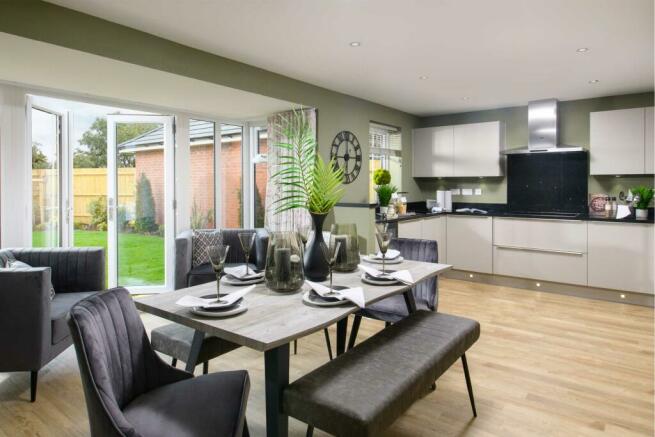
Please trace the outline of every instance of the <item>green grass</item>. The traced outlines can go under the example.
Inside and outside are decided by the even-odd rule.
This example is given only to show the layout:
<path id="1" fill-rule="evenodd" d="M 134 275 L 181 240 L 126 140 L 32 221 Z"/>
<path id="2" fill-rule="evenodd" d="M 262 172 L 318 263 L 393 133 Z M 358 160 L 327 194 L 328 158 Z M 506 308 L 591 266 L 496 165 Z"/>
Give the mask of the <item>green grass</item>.
<path id="1" fill-rule="evenodd" d="M 158 236 L 124 233 L 119 235 L 119 285 L 126 286 L 149 285 L 164 285 L 164 239 Z M 85 246 L 97 246 L 104 247 L 107 251 L 107 232 L 96 231 L 74 230 L 74 245 L 78 247 Z M 33 246 L 42 247 L 44 240 L 44 233 L 36 231 L 33 235 Z"/>

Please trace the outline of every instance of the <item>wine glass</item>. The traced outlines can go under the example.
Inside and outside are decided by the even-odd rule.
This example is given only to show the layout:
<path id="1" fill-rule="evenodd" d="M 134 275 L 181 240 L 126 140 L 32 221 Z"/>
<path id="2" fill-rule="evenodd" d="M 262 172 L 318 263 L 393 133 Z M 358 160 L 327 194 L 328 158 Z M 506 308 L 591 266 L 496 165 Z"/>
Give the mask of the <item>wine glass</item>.
<path id="1" fill-rule="evenodd" d="M 386 253 L 390 245 L 390 243 L 392 238 L 392 234 L 385 226 L 384 231 L 380 231 L 380 228 L 376 229 L 376 237 L 380 251 L 382 255 L 382 273 L 386 273 L 385 266 L 386 257 Z"/>
<path id="2" fill-rule="evenodd" d="M 245 255 L 246 275 L 247 277 L 249 274 L 249 258 L 251 249 L 254 243 L 255 237 L 255 232 L 239 232 L 238 237 L 242 248 Z"/>
<path id="3" fill-rule="evenodd" d="M 311 231 L 311 225 L 309 224 L 302 224 L 298 226 L 297 231 L 304 246 L 307 243 L 310 231 Z"/>
<path id="4" fill-rule="evenodd" d="M 207 252 L 213 269 L 216 275 L 217 283 L 217 301 L 220 301 L 221 296 L 220 291 L 220 278 L 223 271 L 224 266 L 229 248 L 229 245 L 225 245 L 221 243 L 221 244 L 213 246 L 207 247 Z"/>
<path id="5" fill-rule="evenodd" d="M 325 242 L 321 242 L 321 248 L 325 258 L 328 264 L 329 272 L 329 288 L 332 293 L 333 289 L 333 269 L 336 263 L 337 258 L 340 250 L 341 242 L 337 242 L 336 244 L 332 244 L 328 246 Z"/>

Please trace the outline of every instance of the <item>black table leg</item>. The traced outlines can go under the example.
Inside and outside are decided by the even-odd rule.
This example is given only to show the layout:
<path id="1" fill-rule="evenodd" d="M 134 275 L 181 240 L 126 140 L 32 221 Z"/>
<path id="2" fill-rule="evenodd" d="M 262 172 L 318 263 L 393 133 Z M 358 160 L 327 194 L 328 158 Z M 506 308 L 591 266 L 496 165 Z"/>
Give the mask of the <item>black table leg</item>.
<path id="1" fill-rule="evenodd" d="M 282 411 L 282 391 L 289 383 L 289 357 L 290 349 L 289 344 L 285 344 L 265 352 L 265 381 L 266 403 L 266 431 L 267 437 L 288 437 L 288 417 Z"/>
<path id="2" fill-rule="evenodd" d="M 346 348 L 346 342 L 348 323 L 348 317 L 345 317 L 337 322 L 337 336 L 336 355 L 338 356 L 344 353 Z"/>
<path id="3" fill-rule="evenodd" d="M 410 289 L 404 293 L 403 294 L 404 299 L 409 313 L 411 314 L 417 310 L 416 304 L 414 296 L 412 289 Z"/>
<path id="4" fill-rule="evenodd" d="M 197 364 L 200 353 L 201 348 L 204 340 L 205 334 L 203 331 L 195 330 L 190 351 L 189 356 L 186 361 L 186 365 L 185 370 L 190 373 L 194 373 L 194 370 Z"/>

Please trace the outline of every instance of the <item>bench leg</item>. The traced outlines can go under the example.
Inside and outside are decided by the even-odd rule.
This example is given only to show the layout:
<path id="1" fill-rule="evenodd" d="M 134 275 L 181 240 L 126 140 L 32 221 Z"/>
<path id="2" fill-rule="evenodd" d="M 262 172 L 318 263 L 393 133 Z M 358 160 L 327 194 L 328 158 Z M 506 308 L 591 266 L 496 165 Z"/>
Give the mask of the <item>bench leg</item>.
<path id="1" fill-rule="evenodd" d="M 362 318 L 362 316 L 358 314 L 357 313 L 354 317 L 353 324 L 351 331 L 347 348 L 348 350 L 354 347 L 358 333 L 358 329 L 359 329 Z"/>
<path id="2" fill-rule="evenodd" d="M 327 328 L 324 328 L 324 332 L 326 344 L 328 351 L 330 361 L 331 360 L 333 359 L 333 356 L 331 344 L 329 333 Z"/>
<path id="3" fill-rule="evenodd" d="M 208 374 L 208 369 L 209 369 L 208 365 L 208 361 L 204 361 L 206 362 L 203 362 L 203 373 L 204 375 Z"/>
<path id="4" fill-rule="evenodd" d="M 466 357 L 464 353 L 461 358 L 465 376 L 468 392 L 473 413 L 473 417 L 477 417 L 477 415 L 474 398 L 472 386 L 469 372 Z"/>
<path id="5" fill-rule="evenodd" d="M 308 425 L 306 433 L 306 437 L 311 437 L 313 436 L 314 426 L 310 425 Z"/>
<path id="6" fill-rule="evenodd" d="M 38 375 L 38 370 L 36 371 L 31 371 L 30 374 L 30 402 L 35 402 L 36 398 L 37 387 Z"/>

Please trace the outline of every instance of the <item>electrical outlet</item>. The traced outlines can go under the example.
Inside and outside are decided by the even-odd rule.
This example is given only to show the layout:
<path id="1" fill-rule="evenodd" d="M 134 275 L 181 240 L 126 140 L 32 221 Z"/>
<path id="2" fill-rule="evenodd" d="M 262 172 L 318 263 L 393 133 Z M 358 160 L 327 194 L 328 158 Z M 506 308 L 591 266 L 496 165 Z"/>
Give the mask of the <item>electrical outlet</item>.
<path id="1" fill-rule="evenodd" d="M 466 196 L 470 196 L 473 195 L 473 189 L 469 188 L 466 188 L 462 189 L 462 195 Z"/>
<path id="2" fill-rule="evenodd" d="M 474 195 L 479 196 L 483 195 L 482 194 L 482 189 L 480 188 L 475 188 L 474 193 Z"/>
<path id="3" fill-rule="evenodd" d="M 454 189 L 449 190 L 451 191 L 451 195 L 460 195 L 460 189 L 458 188 Z"/>

